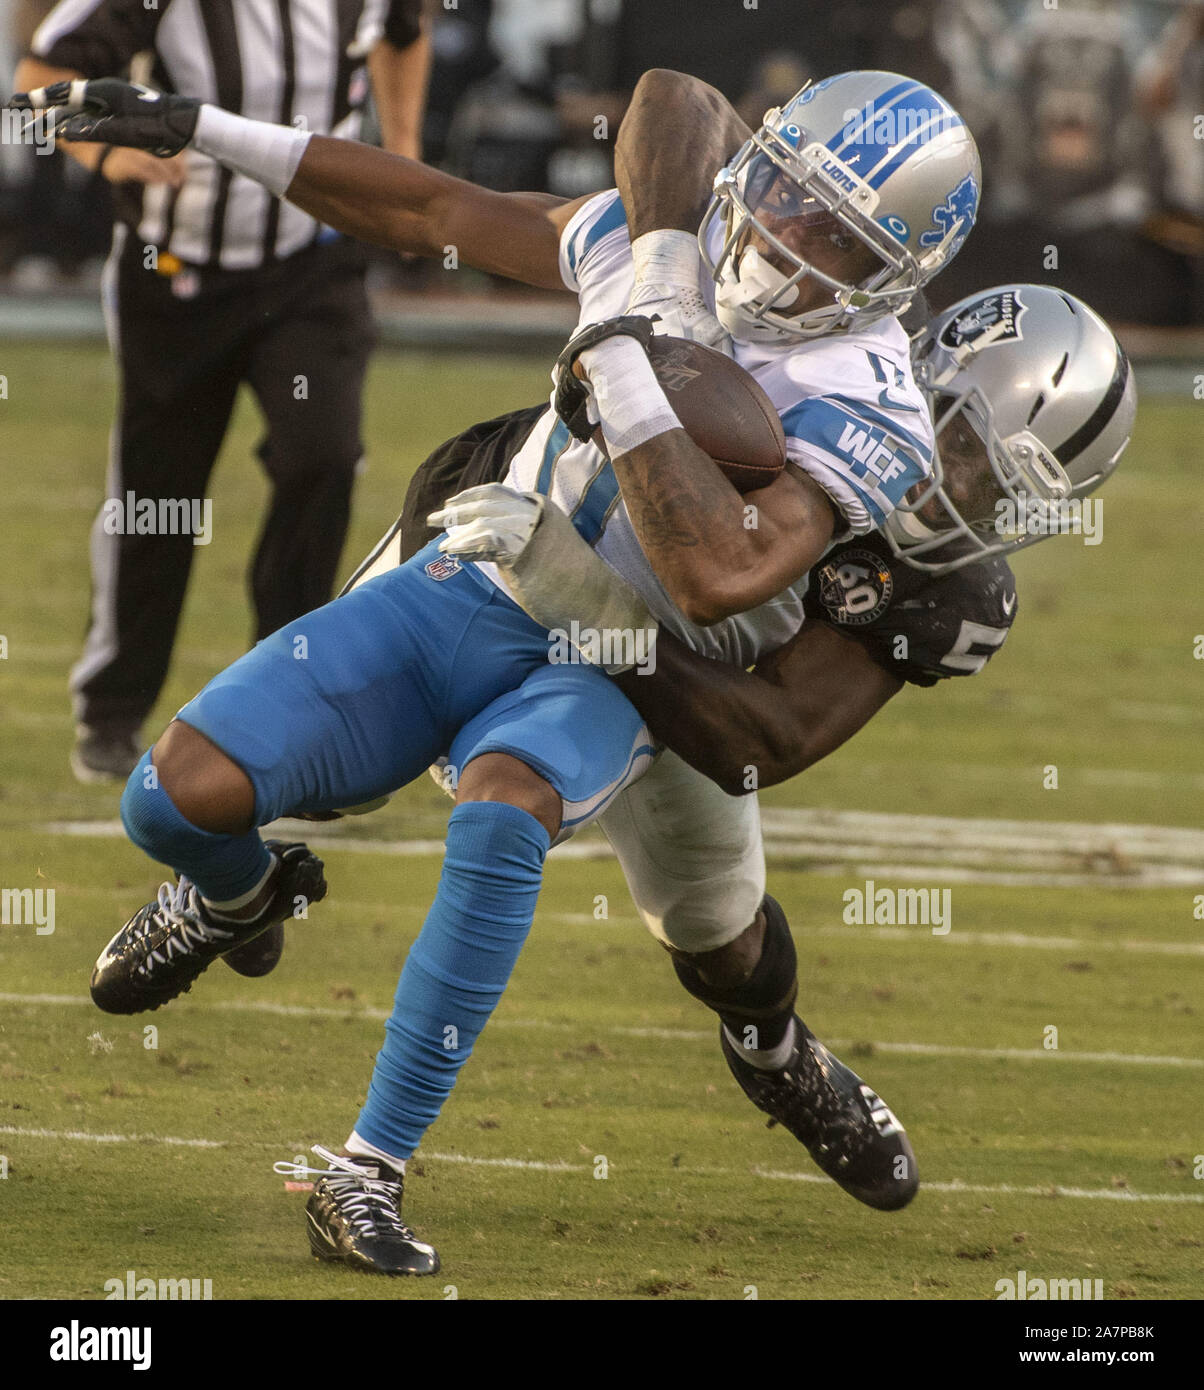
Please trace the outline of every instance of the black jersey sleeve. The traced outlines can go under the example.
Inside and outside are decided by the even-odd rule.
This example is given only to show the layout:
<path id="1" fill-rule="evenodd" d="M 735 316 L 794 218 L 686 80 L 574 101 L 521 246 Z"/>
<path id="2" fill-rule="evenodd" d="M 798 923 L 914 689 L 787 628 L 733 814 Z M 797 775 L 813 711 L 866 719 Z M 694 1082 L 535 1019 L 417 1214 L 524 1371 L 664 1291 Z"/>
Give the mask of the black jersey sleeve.
<path id="1" fill-rule="evenodd" d="M 88 79 L 121 74 L 135 55 L 153 47 L 158 26 L 171 0 L 150 7 L 142 0 L 103 0 L 95 6 L 80 5 L 77 0 L 63 0 L 49 14 L 35 33 L 31 47 L 32 54 L 48 64 L 77 71 Z"/>
<path id="2" fill-rule="evenodd" d="M 834 547 L 812 571 L 805 607 L 808 620 L 826 623 L 846 637 L 861 643 L 878 664 L 904 682 L 930 687 L 943 678 L 977 674 L 1003 644 L 1014 620 L 1018 603 L 1014 577 L 1005 560 L 995 557 L 940 576 L 929 576 L 896 559 L 880 536 L 874 534 Z"/>
<path id="3" fill-rule="evenodd" d="M 475 425 L 439 446 L 418 468 L 410 481 L 401 514 L 387 533 L 358 566 L 339 594 L 350 592 L 366 576 L 406 562 L 433 540 L 437 533 L 427 526 L 426 518 L 450 497 L 467 488 L 504 479 L 512 460 L 541 416 L 547 412 L 547 404 L 538 404 Z"/>

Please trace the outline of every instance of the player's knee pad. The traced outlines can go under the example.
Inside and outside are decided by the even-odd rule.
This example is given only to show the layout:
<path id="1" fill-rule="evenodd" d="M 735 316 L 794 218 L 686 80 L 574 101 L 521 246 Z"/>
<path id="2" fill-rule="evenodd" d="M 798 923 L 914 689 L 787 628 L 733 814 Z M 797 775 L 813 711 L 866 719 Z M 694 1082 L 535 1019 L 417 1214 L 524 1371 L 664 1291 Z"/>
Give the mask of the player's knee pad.
<path id="1" fill-rule="evenodd" d="M 149 749 L 129 777 L 121 802 L 122 822 L 131 841 L 154 859 L 190 877 L 210 902 L 232 902 L 259 884 L 271 865 L 271 856 L 255 830 L 239 836 L 205 831 L 185 818 L 161 785 Z"/>
<path id="2" fill-rule="evenodd" d="M 760 958 L 747 980 L 735 987 L 723 989 L 705 983 L 691 960 L 676 952 L 673 956 L 674 968 L 683 986 L 691 995 L 719 1013 L 739 1015 L 746 1018 L 775 1018 L 793 1007 L 797 991 L 797 955 L 787 921 L 779 904 L 767 894 L 763 901 L 765 925 Z"/>

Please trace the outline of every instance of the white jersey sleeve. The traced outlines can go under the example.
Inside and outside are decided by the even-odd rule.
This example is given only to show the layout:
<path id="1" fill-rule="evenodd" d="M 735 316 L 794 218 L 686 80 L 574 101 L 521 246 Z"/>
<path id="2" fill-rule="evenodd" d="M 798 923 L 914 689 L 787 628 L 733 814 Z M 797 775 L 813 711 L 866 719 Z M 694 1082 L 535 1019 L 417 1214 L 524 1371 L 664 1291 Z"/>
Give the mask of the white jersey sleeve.
<path id="1" fill-rule="evenodd" d="M 929 411 L 911 373 L 906 335 L 893 317 L 860 332 L 810 342 L 770 356 L 762 350 L 753 361 L 741 361 L 746 354 L 738 346 L 735 359 L 752 371 L 773 400 L 783 423 L 789 459 L 812 477 L 832 499 L 847 524 L 843 539 L 879 528 L 912 486 L 931 476 L 935 442 Z"/>
<path id="2" fill-rule="evenodd" d="M 565 286 L 580 297 L 580 324 L 592 322 L 589 301 L 599 290 L 610 291 L 616 279 L 622 280 L 628 296 L 635 280 L 625 210 L 617 190 L 610 190 L 592 198 L 577 211 L 564 230 L 560 243 L 560 270 Z"/>

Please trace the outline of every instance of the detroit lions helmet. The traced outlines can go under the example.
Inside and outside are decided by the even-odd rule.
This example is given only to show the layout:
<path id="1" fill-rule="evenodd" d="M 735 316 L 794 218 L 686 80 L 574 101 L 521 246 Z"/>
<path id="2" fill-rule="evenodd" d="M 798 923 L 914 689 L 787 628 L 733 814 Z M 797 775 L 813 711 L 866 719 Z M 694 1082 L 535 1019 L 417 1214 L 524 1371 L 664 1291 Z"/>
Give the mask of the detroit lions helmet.
<path id="1" fill-rule="evenodd" d="M 921 82 L 884 72 L 855 71 L 805 87 L 788 104 L 767 113 L 763 126 L 716 177 L 714 195 L 699 231 L 700 249 L 716 284 L 717 316 L 732 336 L 743 341 L 779 343 L 864 327 L 887 315 L 902 312 L 917 291 L 951 261 L 975 223 L 981 185 L 981 167 L 976 145 L 961 117 L 945 100 Z M 813 263 L 818 250 L 829 263 L 837 252 L 859 251 L 855 280 Z"/>
<path id="2" fill-rule="evenodd" d="M 1057 519 L 1111 475 L 1131 437 L 1136 413 L 1136 390 L 1127 356 L 1106 323 L 1083 302 L 1051 286 L 1011 284 L 969 296 L 934 318 L 912 343 L 915 377 L 929 400 L 938 437 L 933 477 L 913 490 L 889 517 L 883 530 L 895 554 L 914 568 L 940 574 L 994 555 L 1009 554 L 1065 528 Z"/>

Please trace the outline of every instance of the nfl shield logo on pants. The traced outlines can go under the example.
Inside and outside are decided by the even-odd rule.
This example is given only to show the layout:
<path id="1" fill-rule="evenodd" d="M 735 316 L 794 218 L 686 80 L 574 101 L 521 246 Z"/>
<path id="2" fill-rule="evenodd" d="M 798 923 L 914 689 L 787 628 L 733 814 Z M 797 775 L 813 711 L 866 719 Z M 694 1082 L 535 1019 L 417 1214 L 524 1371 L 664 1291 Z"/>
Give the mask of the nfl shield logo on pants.
<path id="1" fill-rule="evenodd" d="M 460 571 L 462 567 L 457 559 L 449 557 L 442 557 L 429 563 L 425 567 L 425 572 L 433 579 L 437 581 L 444 581 Z"/>

